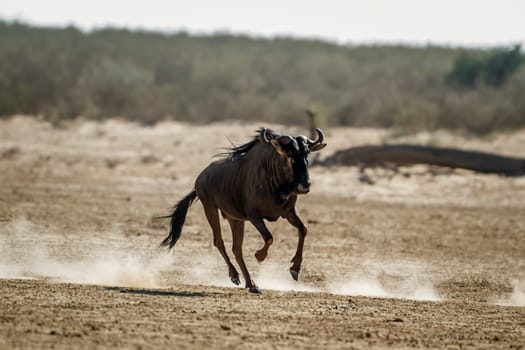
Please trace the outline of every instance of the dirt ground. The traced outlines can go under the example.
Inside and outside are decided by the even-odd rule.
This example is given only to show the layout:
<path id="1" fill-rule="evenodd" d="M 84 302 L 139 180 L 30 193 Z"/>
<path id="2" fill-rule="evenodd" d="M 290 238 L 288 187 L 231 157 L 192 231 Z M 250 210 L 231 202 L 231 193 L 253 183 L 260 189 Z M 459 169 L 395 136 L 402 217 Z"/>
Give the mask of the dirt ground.
<path id="1" fill-rule="evenodd" d="M 167 222 L 153 217 L 167 214 L 174 203 L 191 190 L 195 177 L 224 146 L 246 142 L 258 125 L 233 122 L 201 126 L 170 122 L 146 127 L 114 119 L 103 122 L 77 121 L 57 127 L 34 118 L 18 116 L 0 122 L 0 349 L 25 348 L 77 348 L 278 349 L 293 348 L 316 349 L 416 348 L 525 349 L 525 178 L 508 178 L 417 166 L 403 169 L 397 174 L 381 169 L 368 170 L 376 182 L 373 186 L 361 183 L 356 169 L 311 167 L 312 192 L 299 198 L 298 211 L 309 227 L 300 282 L 294 282 L 287 271 L 297 243 L 296 231 L 284 221 L 268 224 L 275 237 L 268 260 L 259 265 L 252 254 L 263 245 L 259 234 L 248 224 L 244 249 L 247 265 L 263 293 L 256 296 L 230 283 L 224 262 L 215 248 L 199 202 L 191 206 L 181 239 L 170 254 L 157 246 L 167 233 Z M 329 146 L 321 152 L 321 158 L 346 147 L 370 143 L 403 142 L 458 147 L 524 156 L 525 130 L 476 138 L 444 132 L 405 134 L 373 129 L 327 128 L 326 135 Z M 277 130 L 293 134 L 306 133 L 302 129 L 272 125 Z M 222 230 L 228 248 L 232 238 L 225 222 Z"/>

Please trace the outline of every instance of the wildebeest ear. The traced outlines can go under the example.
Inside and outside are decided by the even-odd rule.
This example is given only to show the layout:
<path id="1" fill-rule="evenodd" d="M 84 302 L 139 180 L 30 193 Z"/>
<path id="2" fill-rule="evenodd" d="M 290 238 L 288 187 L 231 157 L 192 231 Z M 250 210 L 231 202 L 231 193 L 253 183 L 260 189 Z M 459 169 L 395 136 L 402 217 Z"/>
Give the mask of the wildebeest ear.
<path id="1" fill-rule="evenodd" d="M 282 146 L 277 140 L 271 139 L 270 142 L 271 144 L 278 153 L 280 155 L 284 157 L 285 155 L 286 157 L 286 152 Z"/>
<path id="2" fill-rule="evenodd" d="M 309 147 L 310 152 L 315 152 L 320 150 L 327 146 L 327 144 L 325 143 L 317 143 Z"/>

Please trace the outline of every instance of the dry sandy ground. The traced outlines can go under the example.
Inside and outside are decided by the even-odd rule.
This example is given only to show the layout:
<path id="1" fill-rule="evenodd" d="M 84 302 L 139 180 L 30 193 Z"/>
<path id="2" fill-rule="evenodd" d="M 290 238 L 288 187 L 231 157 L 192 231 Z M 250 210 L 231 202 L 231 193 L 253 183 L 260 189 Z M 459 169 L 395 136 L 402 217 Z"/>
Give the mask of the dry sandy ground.
<path id="1" fill-rule="evenodd" d="M 229 348 L 257 349 L 278 348 L 336 349 L 371 348 L 421 348 L 524 349 L 525 341 L 525 178 L 509 178 L 459 171 L 435 173 L 424 167 L 402 169 L 406 176 L 380 170 L 370 171 L 377 184 L 362 185 L 354 168 L 311 168 L 312 192 L 300 198 L 298 208 L 309 228 L 300 283 L 293 282 L 287 271 L 297 241 L 295 230 L 283 221 L 270 224 L 275 240 L 267 261 L 259 265 L 252 254 L 263 244 L 259 235 L 248 224 L 245 242 L 245 257 L 256 282 L 265 292 L 256 296 L 230 283 L 225 265 L 212 244 L 211 233 L 198 202 L 190 209 L 183 236 L 171 254 L 157 246 L 167 233 L 167 222 L 152 217 L 165 214 L 178 199 L 191 190 L 195 176 L 228 141 L 227 137 L 237 144 L 246 141 L 258 125 L 231 122 L 204 126 L 164 123 L 149 128 L 113 119 L 102 123 L 76 121 L 58 128 L 32 118 L 22 116 L 0 121 L 0 349 L 21 348 Z M 468 148 L 524 156 L 525 130 L 478 139 L 442 132 L 399 135 L 381 129 L 326 129 L 328 146 L 322 157 L 342 148 L 363 144 L 398 141 Z M 292 134 L 305 133 L 302 129 L 273 126 Z M 227 247 L 231 242 L 228 226 L 222 223 Z"/>

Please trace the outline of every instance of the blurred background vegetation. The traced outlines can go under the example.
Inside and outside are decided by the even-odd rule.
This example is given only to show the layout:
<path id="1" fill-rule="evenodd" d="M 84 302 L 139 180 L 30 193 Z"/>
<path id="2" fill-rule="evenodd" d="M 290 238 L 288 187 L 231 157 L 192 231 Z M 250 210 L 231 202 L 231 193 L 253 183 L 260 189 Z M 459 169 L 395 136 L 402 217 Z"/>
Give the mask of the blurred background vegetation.
<path id="1" fill-rule="evenodd" d="M 226 34 L 192 35 L 183 32 L 170 34 L 120 29 L 101 29 L 86 33 L 73 27 L 59 28 L 32 27 L 23 23 L 0 21 L 0 116 L 5 117 L 18 113 L 37 114 L 55 122 L 80 116 L 97 119 L 120 116 L 146 124 L 168 119 L 202 123 L 223 120 L 267 121 L 288 124 L 305 124 L 304 109 L 309 108 L 317 111 L 323 125 L 394 127 L 414 130 L 443 128 L 464 130 L 479 134 L 525 126 L 525 80 L 524 57 L 519 46 L 488 50 L 429 46 L 421 47 L 369 45 L 365 46 L 341 45 L 321 41 L 285 38 L 266 39 Z"/>

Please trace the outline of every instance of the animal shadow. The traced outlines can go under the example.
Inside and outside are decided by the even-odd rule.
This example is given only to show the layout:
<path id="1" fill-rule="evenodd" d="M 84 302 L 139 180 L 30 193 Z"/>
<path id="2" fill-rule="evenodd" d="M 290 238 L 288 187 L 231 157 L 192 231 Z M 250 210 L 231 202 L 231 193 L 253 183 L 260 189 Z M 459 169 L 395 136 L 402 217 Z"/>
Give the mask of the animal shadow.
<path id="1" fill-rule="evenodd" d="M 106 290 L 115 291 L 121 293 L 137 294 L 141 295 L 160 296 L 186 297 L 205 297 L 209 295 L 207 293 L 197 292 L 183 292 L 162 290 L 142 289 L 136 289 L 117 287 L 106 287 Z"/>

